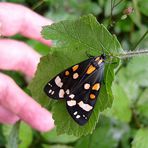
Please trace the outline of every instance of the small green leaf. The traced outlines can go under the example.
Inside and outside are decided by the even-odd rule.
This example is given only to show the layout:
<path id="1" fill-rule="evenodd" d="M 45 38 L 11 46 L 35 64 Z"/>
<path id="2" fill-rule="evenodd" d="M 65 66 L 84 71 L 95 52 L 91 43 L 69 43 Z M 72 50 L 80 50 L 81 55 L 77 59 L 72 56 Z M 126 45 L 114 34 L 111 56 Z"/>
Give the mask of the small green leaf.
<path id="1" fill-rule="evenodd" d="M 1 123 L 0 128 L 0 147 L 4 146 L 6 144 L 6 140 L 4 135 L 3 132 L 2 127 L 3 125 Z"/>
<path id="2" fill-rule="evenodd" d="M 147 63 L 148 57 L 146 56 L 141 56 L 133 58 L 129 64 L 128 65 L 126 70 L 127 76 L 131 81 L 133 80 L 134 82 L 143 87 L 147 87 L 148 85 L 148 69 L 145 67 L 148 67 L 148 61 Z"/>
<path id="3" fill-rule="evenodd" d="M 80 138 L 76 144 L 75 148 L 83 148 L 81 147 L 90 148 L 113 148 L 117 147 L 118 143 L 120 140 L 121 138 L 123 141 L 125 135 L 127 135 L 129 129 L 128 129 L 127 125 L 123 124 L 112 119 L 104 116 L 100 116 L 99 123 L 98 123 L 96 128 L 93 132 L 93 133 L 84 137 Z"/>
<path id="4" fill-rule="evenodd" d="M 20 123 L 21 122 L 17 122 L 15 125 L 11 126 L 9 126 L 10 130 L 10 134 L 9 132 L 7 139 L 7 145 L 6 143 L 7 146 L 5 147 L 10 148 L 18 148 L 19 138 L 19 134 L 18 136 Z"/>
<path id="5" fill-rule="evenodd" d="M 47 39 L 51 39 L 58 40 L 60 47 L 51 48 L 49 55 L 42 58 L 40 63 L 35 77 L 29 87 L 32 93 L 33 97 L 37 100 L 44 106 L 48 104 L 48 108 L 52 109 L 53 116 L 58 134 L 64 134 L 62 133 L 72 134 L 78 136 L 86 135 L 92 132 L 98 120 L 99 112 L 106 108 L 111 106 L 113 99 L 111 88 L 112 82 L 114 78 L 114 68 L 118 65 L 112 64 L 106 64 L 104 77 L 105 85 L 102 86 L 100 94 L 94 110 L 88 123 L 84 126 L 80 126 L 76 123 L 74 121 L 68 113 L 65 106 L 65 101 L 55 101 L 51 99 L 50 101 L 43 91 L 43 89 L 46 83 L 57 74 L 67 68 L 88 58 L 86 55 L 86 51 L 94 55 L 100 55 L 103 51 L 107 54 L 109 53 L 114 55 L 118 55 L 118 54 L 123 52 L 120 45 L 115 36 L 113 36 L 108 32 L 104 26 L 99 24 L 96 19 L 92 15 L 88 15 L 80 18 L 81 19 L 70 21 L 63 21 L 44 27 L 42 32 L 43 36 Z M 119 62 L 114 57 L 113 61 Z"/>
<path id="6" fill-rule="evenodd" d="M 69 143 L 75 142 L 78 138 L 74 136 L 65 134 L 59 135 L 57 135 L 55 127 L 52 131 L 44 133 L 42 133 L 42 135 L 46 141 L 53 143 L 66 143 L 64 144 Z"/>
<path id="7" fill-rule="evenodd" d="M 19 148 L 25 148 L 29 147 L 29 146 L 31 143 L 33 139 L 33 136 L 31 127 L 29 127 L 26 123 L 22 122 L 21 121 L 19 132 L 19 139 L 20 143 L 19 144 Z"/>
<path id="8" fill-rule="evenodd" d="M 45 148 L 74 148 L 72 146 L 64 145 L 57 144 L 55 145 L 49 145 L 43 144 L 42 147 Z"/>
<path id="9" fill-rule="evenodd" d="M 147 0 L 139 0 L 138 3 L 140 11 L 146 16 L 148 16 L 148 10 L 147 12 L 148 8 Z"/>
<path id="10" fill-rule="evenodd" d="M 122 87 L 118 84 L 114 84 L 113 87 L 114 100 L 113 103 L 112 107 L 109 110 L 108 108 L 107 114 L 110 116 L 112 116 L 117 119 L 123 122 L 129 122 L 131 118 L 131 113 L 129 99 L 127 95 L 124 91 Z M 125 111 L 126 109 L 126 113 Z"/>
<path id="11" fill-rule="evenodd" d="M 148 144 L 148 128 L 143 128 L 138 130 L 132 143 L 132 148 L 147 148 Z"/>

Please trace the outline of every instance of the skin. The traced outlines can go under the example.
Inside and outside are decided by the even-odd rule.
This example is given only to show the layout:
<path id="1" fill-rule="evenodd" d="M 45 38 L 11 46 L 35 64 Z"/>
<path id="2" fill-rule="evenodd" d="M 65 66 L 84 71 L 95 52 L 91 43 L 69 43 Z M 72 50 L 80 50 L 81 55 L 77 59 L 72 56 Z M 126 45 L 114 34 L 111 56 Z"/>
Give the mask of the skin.
<path id="1" fill-rule="evenodd" d="M 21 41 L 14 40 L 7 38 L 16 34 L 20 34 L 28 38 L 34 39 L 47 45 L 51 46 L 51 40 L 46 40 L 41 37 L 40 33 L 42 26 L 51 24 L 53 22 L 39 15 L 27 8 L 23 6 L 15 4 L 3 2 L 0 2 L 0 33 L 2 37 L 8 37 L 6 38 L 0 38 L 0 69 L 5 70 L 12 70 L 19 71 L 23 74 L 30 79 L 35 75 L 36 68 L 41 56 L 36 52 L 27 44 Z M 16 121 L 21 120 L 25 121 L 28 124 L 35 129 L 43 132 L 51 130 L 54 126 L 54 122 L 52 118 L 52 114 L 49 112 L 28 95 L 15 83 L 13 79 L 6 75 L 0 72 L 0 123 L 9 124 L 14 124 Z"/>

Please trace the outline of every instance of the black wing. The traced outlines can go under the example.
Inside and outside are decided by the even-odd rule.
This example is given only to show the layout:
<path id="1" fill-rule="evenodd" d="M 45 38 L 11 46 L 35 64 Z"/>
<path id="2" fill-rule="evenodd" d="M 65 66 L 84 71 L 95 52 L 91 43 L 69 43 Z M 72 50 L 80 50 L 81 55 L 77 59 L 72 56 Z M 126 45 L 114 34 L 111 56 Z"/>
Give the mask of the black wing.
<path id="1" fill-rule="evenodd" d="M 93 57 L 71 67 L 65 70 L 57 75 L 51 80 L 48 82 L 44 88 L 45 93 L 50 97 L 54 99 L 62 99 L 66 98 L 67 95 L 71 94 L 71 90 L 72 92 L 76 86 L 77 88 L 77 84 L 79 83 L 83 76 L 86 70 L 94 59 L 96 57 Z"/>
<path id="2" fill-rule="evenodd" d="M 66 97 L 66 103 L 67 109 L 70 114 L 75 121 L 80 125 L 84 125 L 89 119 L 95 105 L 97 98 L 98 97 L 101 85 L 101 82 L 103 78 L 104 68 L 104 62 L 102 62 L 95 71 L 94 70 L 91 74 L 87 74 L 85 70 L 85 74 L 83 74 L 83 78 L 81 80 L 73 90 L 71 90 L 71 94 L 70 95 Z"/>

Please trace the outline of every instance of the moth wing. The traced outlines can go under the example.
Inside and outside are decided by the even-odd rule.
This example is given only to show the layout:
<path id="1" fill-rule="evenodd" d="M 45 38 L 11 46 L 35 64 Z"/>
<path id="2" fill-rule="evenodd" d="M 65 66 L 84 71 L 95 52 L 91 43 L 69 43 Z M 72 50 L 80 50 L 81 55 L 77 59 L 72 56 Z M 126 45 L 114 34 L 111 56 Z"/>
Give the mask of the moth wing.
<path id="1" fill-rule="evenodd" d="M 83 125 L 88 121 L 96 103 L 99 93 L 101 86 L 101 82 L 103 78 L 104 68 L 104 63 L 102 63 L 102 66 L 94 71 L 91 75 L 84 74 L 83 78 L 79 84 L 72 90 L 70 95 L 67 97 L 66 98 L 66 106 L 69 113 L 72 117 L 79 125 Z"/>
<path id="2" fill-rule="evenodd" d="M 57 75 L 46 84 L 44 88 L 44 92 L 51 98 L 56 99 L 63 99 L 68 95 L 71 93 L 71 92 L 77 85 L 82 78 L 87 68 L 90 65 L 91 61 L 95 58 L 91 58 L 72 66 Z"/>

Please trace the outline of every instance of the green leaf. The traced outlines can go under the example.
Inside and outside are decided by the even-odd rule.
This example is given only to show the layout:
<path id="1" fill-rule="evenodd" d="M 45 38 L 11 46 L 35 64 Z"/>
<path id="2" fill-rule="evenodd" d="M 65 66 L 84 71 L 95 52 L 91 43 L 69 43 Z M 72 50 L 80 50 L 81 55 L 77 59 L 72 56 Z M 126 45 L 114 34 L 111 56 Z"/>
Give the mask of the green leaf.
<path id="1" fill-rule="evenodd" d="M 122 87 L 127 96 L 130 100 L 130 104 L 131 104 L 136 100 L 138 96 L 140 91 L 139 86 L 135 81 L 136 80 L 133 80 L 130 78 L 134 76 L 130 75 L 132 76 L 130 77 L 127 76 L 128 70 L 125 68 L 124 68 L 120 69 L 120 70 L 116 76 L 117 82 L 119 82 L 121 87 Z"/>
<path id="2" fill-rule="evenodd" d="M 126 74 L 128 78 L 132 81 L 133 81 L 142 87 L 147 87 L 148 85 L 148 69 L 145 67 L 148 67 L 148 61 L 147 63 L 148 57 L 146 56 L 141 56 L 133 58 L 129 64 L 128 65 L 126 70 Z"/>
<path id="3" fill-rule="evenodd" d="M 127 125 L 123 124 L 112 119 L 104 116 L 100 116 L 99 122 L 96 128 L 91 135 L 88 135 L 84 137 L 80 138 L 76 144 L 75 148 L 83 148 L 81 147 L 90 148 L 113 148 L 117 147 L 118 143 L 122 138 L 122 141 L 125 137 L 126 135 L 126 138 L 129 131 L 129 130 Z M 122 145 L 121 146 L 122 148 Z"/>
<path id="4" fill-rule="evenodd" d="M 6 144 L 6 140 L 4 134 L 3 133 L 2 126 L 4 125 L 0 124 L 0 147 L 4 146 Z"/>
<path id="5" fill-rule="evenodd" d="M 42 133 L 42 135 L 46 141 L 53 143 L 66 143 L 64 144 L 69 143 L 75 142 L 78 138 L 74 136 L 65 134 L 59 135 L 57 135 L 55 127 L 52 131 L 44 133 Z"/>
<path id="6" fill-rule="evenodd" d="M 48 104 L 49 108 L 52 109 L 53 116 L 58 134 L 66 133 L 72 135 L 79 136 L 86 135 L 92 132 L 98 120 L 99 112 L 112 105 L 113 97 L 111 89 L 111 85 L 114 78 L 114 68 L 118 65 L 112 64 L 106 64 L 104 80 L 106 84 L 102 86 L 101 91 L 99 97 L 100 98 L 97 102 L 94 110 L 88 123 L 84 126 L 80 126 L 76 123 L 74 121 L 68 113 L 65 106 L 65 101 L 55 101 L 51 99 L 50 101 L 43 91 L 43 89 L 46 83 L 57 74 L 67 68 L 86 59 L 86 51 L 94 55 L 100 55 L 103 51 L 107 54 L 110 53 L 114 55 L 118 54 L 123 51 L 120 46 L 120 45 L 115 36 L 112 36 L 106 29 L 103 25 L 100 25 L 92 15 L 88 15 L 76 20 L 70 21 L 64 21 L 44 27 L 42 32 L 43 36 L 47 39 L 51 39 L 58 40 L 60 47 L 56 47 L 51 49 L 49 55 L 42 58 L 40 63 L 35 77 L 29 87 L 31 91 L 34 98 L 38 101 L 44 106 Z M 119 62 L 114 57 L 113 61 Z"/>
<path id="7" fill-rule="evenodd" d="M 138 3 L 140 11 L 145 15 L 148 16 L 148 10 L 147 12 L 148 9 L 147 0 L 139 0 Z"/>
<path id="8" fill-rule="evenodd" d="M 20 122 L 17 122 L 15 125 L 11 126 L 9 126 L 10 133 L 8 134 L 7 141 L 7 148 L 18 148 L 19 138 L 18 134 L 19 132 L 19 128 Z"/>
<path id="9" fill-rule="evenodd" d="M 20 143 L 19 144 L 19 148 L 25 148 L 29 147 L 29 146 L 31 143 L 33 139 L 33 136 L 31 127 L 29 127 L 26 123 L 22 122 L 21 121 L 19 132 L 19 137 Z"/>
<path id="10" fill-rule="evenodd" d="M 93 50 L 96 54 L 97 49 L 99 49 L 97 53 L 102 53 L 102 50 L 106 50 L 103 52 L 107 53 L 110 51 L 111 53 L 115 55 L 116 53 L 117 55 L 121 52 L 123 52 L 119 43 L 115 36 L 112 36 L 105 27 L 97 22 L 96 18 L 91 15 L 86 15 L 88 16 L 84 16 L 79 19 L 75 20 L 76 21 L 70 20 L 62 21 L 58 23 L 52 24 L 53 25 L 43 27 L 42 34 L 45 39 L 50 39 L 62 41 L 68 46 L 68 44 L 71 48 L 78 47 L 76 48 L 80 47 L 82 49 Z"/>
<path id="11" fill-rule="evenodd" d="M 49 145 L 43 144 L 42 147 L 45 148 L 74 148 L 72 146 L 64 145 L 57 144 L 55 145 Z"/>
<path id="12" fill-rule="evenodd" d="M 136 134 L 134 140 L 132 142 L 132 148 L 147 148 L 148 144 L 148 138 L 147 140 L 148 136 L 148 128 L 141 128 L 143 129 L 139 129 Z"/>
<path id="13" fill-rule="evenodd" d="M 129 99 L 127 95 L 124 91 L 122 87 L 118 84 L 114 84 L 113 87 L 114 100 L 113 103 L 112 107 L 109 109 L 108 109 L 107 113 L 111 118 L 111 116 L 123 122 L 129 122 L 131 118 L 131 113 Z M 125 111 L 126 109 L 126 113 Z"/>

